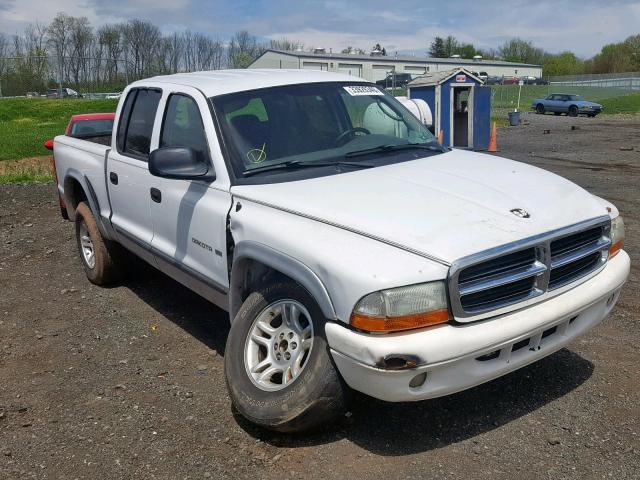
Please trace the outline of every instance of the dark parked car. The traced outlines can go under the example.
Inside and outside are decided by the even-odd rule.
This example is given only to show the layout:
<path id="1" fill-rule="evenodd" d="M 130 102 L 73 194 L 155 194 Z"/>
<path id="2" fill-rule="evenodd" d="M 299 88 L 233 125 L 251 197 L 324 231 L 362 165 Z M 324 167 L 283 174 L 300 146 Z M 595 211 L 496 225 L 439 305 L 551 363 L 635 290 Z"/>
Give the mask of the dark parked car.
<path id="1" fill-rule="evenodd" d="M 377 81 L 376 84 L 384 88 L 391 88 L 395 85 L 395 87 L 405 87 L 412 79 L 412 75 L 407 73 L 395 73 L 395 84 L 394 83 L 394 74 L 390 74 L 384 79 Z"/>
<path id="2" fill-rule="evenodd" d="M 594 117 L 603 110 L 602 105 L 584 100 L 582 96 L 571 94 L 555 93 L 549 95 L 543 99 L 535 99 L 532 103 L 532 108 L 539 114 L 543 114 L 547 112 L 552 112 L 557 115 L 563 113 L 576 118 L 580 113 L 590 117 Z"/>
<path id="3" fill-rule="evenodd" d="M 489 75 L 485 81 L 486 86 L 487 85 L 501 85 L 503 81 L 503 76 Z"/>

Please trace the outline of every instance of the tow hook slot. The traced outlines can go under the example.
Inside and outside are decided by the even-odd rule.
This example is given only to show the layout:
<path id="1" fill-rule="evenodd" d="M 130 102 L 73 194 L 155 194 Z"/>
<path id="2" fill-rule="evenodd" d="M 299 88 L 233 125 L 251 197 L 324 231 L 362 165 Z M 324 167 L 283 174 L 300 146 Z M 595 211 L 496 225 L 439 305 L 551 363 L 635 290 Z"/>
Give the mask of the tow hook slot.
<path id="1" fill-rule="evenodd" d="M 400 354 L 390 354 L 379 360 L 377 364 L 378 367 L 388 370 L 402 370 L 414 368 L 418 366 L 420 360 L 417 356 Z"/>

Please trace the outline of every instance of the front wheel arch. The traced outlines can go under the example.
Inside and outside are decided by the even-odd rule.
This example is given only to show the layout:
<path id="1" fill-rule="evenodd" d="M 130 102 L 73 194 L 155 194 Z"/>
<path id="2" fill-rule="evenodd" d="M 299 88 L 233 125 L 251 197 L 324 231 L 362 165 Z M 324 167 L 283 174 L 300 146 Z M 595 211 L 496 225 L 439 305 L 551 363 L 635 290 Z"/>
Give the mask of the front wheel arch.
<path id="1" fill-rule="evenodd" d="M 297 283 L 308 291 L 317 303 L 326 319 L 333 320 L 337 318 L 336 312 L 328 292 L 321 280 L 307 265 L 292 257 L 271 247 L 257 242 L 247 240 L 237 243 L 234 248 L 233 261 L 230 276 L 229 301 L 229 314 L 232 322 L 245 299 L 251 293 L 253 285 L 261 278 L 287 278 Z"/>

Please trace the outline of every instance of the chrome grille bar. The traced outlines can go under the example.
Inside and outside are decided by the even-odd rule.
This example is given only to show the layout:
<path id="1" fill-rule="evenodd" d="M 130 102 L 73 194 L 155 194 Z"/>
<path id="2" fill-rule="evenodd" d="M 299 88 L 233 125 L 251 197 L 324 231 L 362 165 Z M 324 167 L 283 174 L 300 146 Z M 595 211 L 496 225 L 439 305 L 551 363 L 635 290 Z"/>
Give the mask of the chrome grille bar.
<path id="1" fill-rule="evenodd" d="M 606 264 L 610 244 L 610 217 L 603 216 L 598 218 L 536 236 L 461 259 L 452 264 L 448 279 L 451 308 L 456 320 L 462 322 L 474 321 L 508 312 L 559 294 L 596 274 Z"/>
<path id="2" fill-rule="evenodd" d="M 610 247 L 612 241 L 608 238 L 602 237 L 595 242 L 560 255 L 552 255 L 551 266 L 551 270 L 573 262 L 588 256 L 594 253 Z"/>
<path id="3" fill-rule="evenodd" d="M 536 260 L 533 264 L 507 271 L 507 272 L 472 281 L 459 283 L 459 293 L 462 296 L 493 288 L 511 283 L 527 278 L 536 276 L 546 271 L 548 266 Z"/>

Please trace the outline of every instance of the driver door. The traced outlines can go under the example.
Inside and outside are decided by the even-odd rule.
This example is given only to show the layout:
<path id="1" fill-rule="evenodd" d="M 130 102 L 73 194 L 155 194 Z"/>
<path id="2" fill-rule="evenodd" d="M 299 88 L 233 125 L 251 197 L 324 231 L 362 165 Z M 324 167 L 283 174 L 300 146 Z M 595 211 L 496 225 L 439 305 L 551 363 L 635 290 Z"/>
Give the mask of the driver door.
<path id="1" fill-rule="evenodd" d="M 151 216 L 154 232 L 152 244 L 157 263 L 165 272 L 215 303 L 220 302 L 228 287 L 226 244 L 226 218 L 232 203 L 229 191 L 217 188 L 214 181 L 173 179 L 161 178 L 158 193 L 151 203 Z M 180 87 L 180 91 L 168 91 L 161 106 L 163 112 L 158 147 L 188 147 L 194 150 L 201 160 L 209 163 L 209 168 L 214 169 L 211 154 L 215 132 L 206 98 L 197 90 Z"/>

